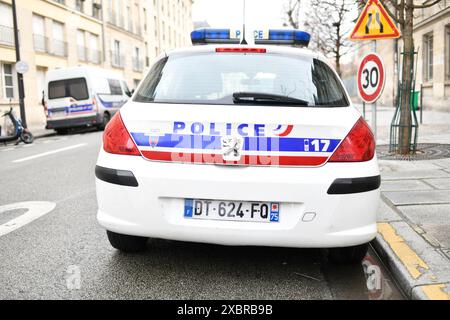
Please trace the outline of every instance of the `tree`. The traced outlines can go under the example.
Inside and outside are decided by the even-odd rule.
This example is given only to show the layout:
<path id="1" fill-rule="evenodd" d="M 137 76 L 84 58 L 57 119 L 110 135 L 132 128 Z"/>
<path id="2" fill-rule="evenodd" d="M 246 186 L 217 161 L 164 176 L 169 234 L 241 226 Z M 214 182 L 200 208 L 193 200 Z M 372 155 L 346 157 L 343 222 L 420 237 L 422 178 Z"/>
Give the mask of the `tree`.
<path id="1" fill-rule="evenodd" d="M 329 58 L 334 60 L 337 73 L 341 76 L 341 61 L 342 57 L 349 53 L 353 47 L 353 43 L 348 40 L 352 27 L 352 23 L 356 10 L 356 4 L 354 0 L 311 0 L 310 5 L 305 22 L 305 28 L 312 34 L 311 43 L 311 48 L 319 51 Z"/>
<path id="2" fill-rule="evenodd" d="M 284 9 L 286 16 L 286 22 L 283 24 L 286 26 L 291 26 L 296 29 L 300 28 L 299 27 L 300 11 L 301 4 L 301 0 L 289 0 L 285 5 Z"/>
<path id="3" fill-rule="evenodd" d="M 400 96 L 402 96 L 400 110 L 400 126 L 398 138 L 398 152 L 401 154 L 409 154 L 412 132 L 412 121 L 410 107 L 414 65 L 413 67 L 414 51 L 415 49 L 413 35 L 414 19 L 414 10 L 428 8 L 437 4 L 442 0 L 422 0 L 420 4 L 413 0 L 385 0 L 385 6 L 386 10 L 400 28 L 401 33 L 401 37 L 403 41 L 403 58 L 401 80 Z"/>

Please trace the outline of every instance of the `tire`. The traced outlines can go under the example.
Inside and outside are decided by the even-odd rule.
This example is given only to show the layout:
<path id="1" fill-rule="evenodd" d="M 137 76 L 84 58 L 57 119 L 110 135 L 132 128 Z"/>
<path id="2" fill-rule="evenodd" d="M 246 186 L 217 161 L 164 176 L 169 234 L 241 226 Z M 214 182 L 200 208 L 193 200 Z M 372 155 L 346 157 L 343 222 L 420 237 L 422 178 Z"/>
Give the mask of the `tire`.
<path id="1" fill-rule="evenodd" d="M 25 143 L 25 144 L 29 144 L 33 143 L 34 139 L 33 133 L 24 131 L 20 136 L 21 141 Z"/>
<path id="2" fill-rule="evenodd" d="M 68 129 L 66 128 L 57 128 L 59 129 L 55 129 L 56 133 L 59 135 L 64 135 L 68 134 Z"/>
<path id="3" fill-rule="evenodd" d="M 106 112 L 103 115 L 103 120 L 101 124 L 97 126 L 99 130 L 104 130 L 109 122 L 111 118 L 110 114 Z"/>
<path id="4" fill-rule="evenodd" d="M 143 252 L 146 248 L 147 238 L 135 236 L 119 234 L 111 231 L 107 231 L 108 240 L 113 247 L 123 252 L 130 253 Z"/>
<path id="5" fill-rule="evenodd" d="M 349 247 L 333 248 L 328 249 L 328 258 L 332 263 L 339 264 L 356 264 L 361 263 L 363 259 L 367 254 L 369 243 Z"/>

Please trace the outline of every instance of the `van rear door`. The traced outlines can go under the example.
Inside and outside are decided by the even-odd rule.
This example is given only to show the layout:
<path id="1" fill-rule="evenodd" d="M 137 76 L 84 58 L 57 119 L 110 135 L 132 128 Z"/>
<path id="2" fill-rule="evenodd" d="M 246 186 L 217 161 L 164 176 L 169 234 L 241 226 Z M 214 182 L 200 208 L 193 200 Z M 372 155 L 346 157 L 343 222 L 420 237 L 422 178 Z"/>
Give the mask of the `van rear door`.
<path id="1" fill-rule="evenodd" d="M 78 78 L 73 78 L 56 80 L 48 82 L 48 117 L 52 119 L 58 118 L 71 117 L 90 116 L 96 113 L 95 107 L 91 98 L 88 88 L 87 81 L 83 76 Z"/>

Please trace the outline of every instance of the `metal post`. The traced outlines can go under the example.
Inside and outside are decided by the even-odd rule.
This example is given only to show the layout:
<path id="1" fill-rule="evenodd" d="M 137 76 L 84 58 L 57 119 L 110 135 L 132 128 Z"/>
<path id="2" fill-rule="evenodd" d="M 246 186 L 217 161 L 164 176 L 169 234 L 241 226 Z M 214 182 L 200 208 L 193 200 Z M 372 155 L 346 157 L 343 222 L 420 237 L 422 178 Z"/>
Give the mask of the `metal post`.
<path id="1" fill-rule="evenodd" d="M 19 73 L 17 73 L 18 85 L 19 96 L 20 114 L 23 128 L 27 128 L 24 98 L 25 98 L 24 89 L 23 78 L 23 74 Z M 14 38 L 16 58 L 16 62 L 20 61 L 20 51 L 18 33 L 17 17 L 15 0 L 12 0 L 13 25 L 14 27 Z"/>
<path id="2" fill-rule="evenodd" d="M 363 117 L 365 121 L 366 119 L 366 104 L 364 100 L 363 102 Z"/>
<path id="3" fill-rule="evenodd" d="M 375 140 L 376 142 L 377 140 L 377 102 L 375 101 L 372 105 L 372 128 Z M 373 40 L 373 52 L 375 52 L 376 54 L 377 49 L 377 45 L 376 40 Z"/>
<path id="4" fill-rule="evenodd" d="M 421 84 L 420 89 L 420 124 L 424 123 L 423 122 L 423 84 Z"/>

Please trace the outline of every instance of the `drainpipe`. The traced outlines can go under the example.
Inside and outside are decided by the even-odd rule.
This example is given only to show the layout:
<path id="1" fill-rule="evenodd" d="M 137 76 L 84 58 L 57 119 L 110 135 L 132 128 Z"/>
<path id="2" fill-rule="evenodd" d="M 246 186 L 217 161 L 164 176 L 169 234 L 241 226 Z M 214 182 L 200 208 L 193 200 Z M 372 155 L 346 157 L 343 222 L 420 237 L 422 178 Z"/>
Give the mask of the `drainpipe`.
<path id="1" fill-rule="evenodd" d="M 102 28 L 102 44 L 103 62 L 103 67 L 107 66 L 106 65 L 106 26 L 105 13 L 104 0 L 101 0 L 101 8 Z"/>

